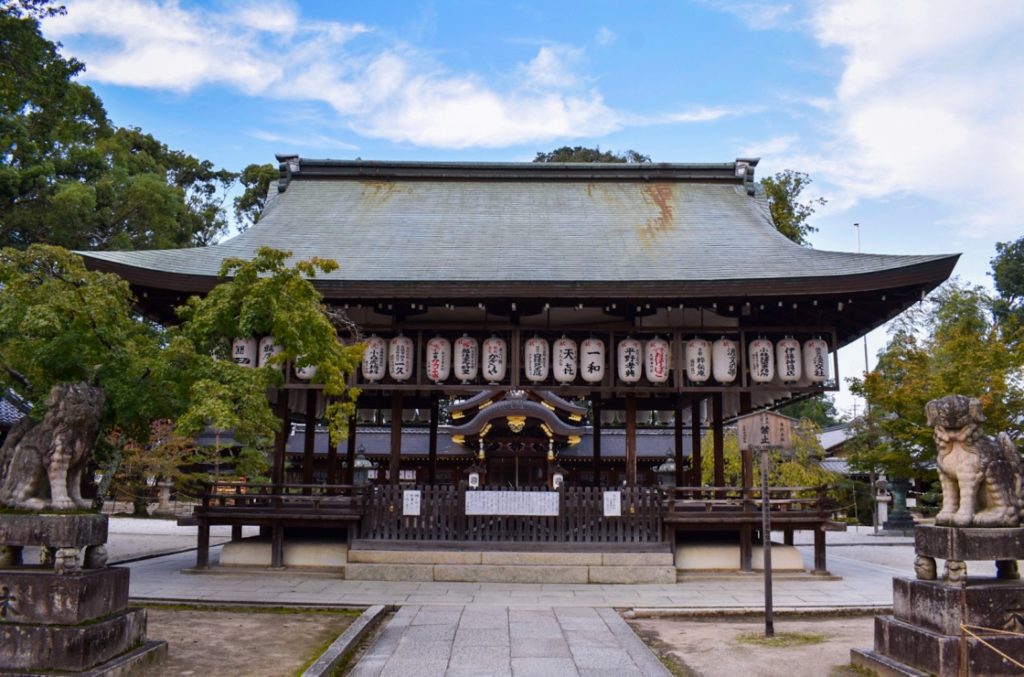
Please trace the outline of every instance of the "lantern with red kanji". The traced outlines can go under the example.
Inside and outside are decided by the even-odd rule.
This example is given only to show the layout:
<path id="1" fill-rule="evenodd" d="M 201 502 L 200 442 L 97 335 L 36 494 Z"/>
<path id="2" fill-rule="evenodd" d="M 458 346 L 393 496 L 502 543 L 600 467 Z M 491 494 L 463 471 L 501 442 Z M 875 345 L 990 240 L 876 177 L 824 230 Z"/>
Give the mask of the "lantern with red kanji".
<path id="1" fill-rule="evenodd" d="M 461 383 L 468 384 L 476 378 L 479 370 L 479 345 L 476 339 L 464 334 L 454 341 L 453 367 L 455 376 Z"/>
<path id="2" fill-rule="evenodd" d="M 647 341 L 645 349 L 645 372 L 647 380 L 651 383 L 657 385 L 663 384 L 668 381 L 671 367 L 670 347 L 668 341 L 657 336 Z"/>
<path id="3" fill-rule="evenodd" d="M 436 336 L 426 342 L 426 371 L 427 379 L 437 384 L 443 383 L 449 377 L 451 370 L 451 358 L 452 352 L 450 340 L 440 336 Z"/>

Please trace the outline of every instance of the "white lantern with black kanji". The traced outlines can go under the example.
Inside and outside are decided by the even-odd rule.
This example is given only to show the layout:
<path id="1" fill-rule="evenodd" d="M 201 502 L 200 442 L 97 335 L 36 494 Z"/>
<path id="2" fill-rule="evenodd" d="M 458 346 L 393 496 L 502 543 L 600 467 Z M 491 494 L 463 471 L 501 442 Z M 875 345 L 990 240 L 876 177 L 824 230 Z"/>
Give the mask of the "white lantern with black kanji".
<path id="1" fill-rule="evenodd" d="M 802 362 L 800 344 L 796 339 L 787 336 L 776 343 L 776 369 L 780 380 L 784 383 L 795 383 L 801 379 L 802 371 Z"/>
<path id="2" fill-rule="evenodd" d="M 805 342 L 803 348 L 803 354 L 804 376 L 812 383 L 822 383 L 830 379 L 830 369 L 828 345 L 824 339 L 814 338 Z"/>
<path id="3" fill-rule="evenodd" d="M 696 383 L 703 383 L 709 380 L 712 369 L 712 347 L 710 342 L 705 339 L 696 338 L 686 342 L 686 350 L 687 370 L 689 381 Z"/>
<path id="4" fill-rule="evenodd" d="M 415 353 L 414 343 L 411 339 L 400 334 L 389 341 L 388 365 L 389 373 L 392 379 L 398 382 L 407 381 L 413 374 Z"/>
<path id="5" fill-rule="evenodd" d="M 387 342 L 382 338 L 372 334 L 366 341 L 366 347 L 364 350 L 361 368 L 363 377 L 368 382 L 377 382 L 382 380 L 386 374 L 387 366 Z"/>
<path id="6" fill-rule="evenodd" d="M 476 339 L 465 334 L 454 341 L 453 367 L 455 378 L 464 384 L 467 384 L 476 378 L 479 370 L 479 345 Z"/>
<path id="7" fill-rule="evenodd" d="M 257 363 L 257 340 L 250 338 L 236 338 L 232 343 L 232 358 L 236 364 L 244 367 L 251 368 L 256 367 Z"/>
<path id="8" fill-rule="evenodd" d="M 603 381 L 605 365 L 605 344 L 601 339 L 587 338 L 580 343 L 580 371 L 582 379 L 588 383 L 598 383 Z"/>
<path id="9" fill-rule="evenodd" d="M 452 348 L 449 340 L 440 336 L 435 336 L 426 342 L 426 373 L 428 380 L 438 384 L 442 383 L 449 378 L 451 370 L 451 362 Z"/>
<path id="10" fill-rule="evenodd" d="M 483 359 L 482 366 L 483 378 L 490 384 L 496 384 L 505 379 L 507 366 L 507 344 L 505 340 L 496 336 L 491 336 L 483 341 L 482 347 Z"/>
<path id="11" fill-rule="evenodd" d="M 541 382 L 547 379 L 550 368 L 550 359 L 549 344 L 545 339 L 538 337 L 532 337 L 525 342 L 524 349 L 524 361 L 526 378 L 532 382 Z"/>
<path id="12" fill-rule="evenodd" d="M 749 342 L 749 365 L 751 381 L 755 383 L 770 383 L 774 377 L 774 352 L 772 342 L 766 339 L 756 339 Z"/>
<path id="13" fill-rule="evenodd" d="M 578 369 L 578 351 L 576 342 L 565 335 L 553 342 L 553 378 L 560 383 L 570 383 L 575 380 Z"/>
<path id="14" fill-rule="evenodd" d="M 298 366 L 302 358 L 298 359 L 295 364 L 295 369 L 294 369 L 296 377 L 302 380 L 310 380 L 316 375 L 317 369 L 315 365 Z"/>
<path id="15" fill-rule="evenodd" d="M 274 336 L 266 336 L 259 341 L 258 348 L 258 366 L 261 367 L 267 366 L 269 360 L 274 356 L 282 352 L 283 348 L 275 342 Z M 279 364 L 272 367 L 277 370 L 281 370 L 281 366 Z"/>
<path id="16" fill-rule="evenodd" d="M 656 385 L 668 382 L 671 366 L 671 355 L 669 342 L 657 336 L 647 341 L 645 348 L 645 372 L 647 380 L 651 383 Z"/>
<path id="17" fill-rule="evenodd" d="M 618 379 L 625 383 L 637 383 L 641 379 L 643 367 L 643 345 L 638 339 L 628 338 L 619 342 L 617 350 Z"/>
<path id="18" fill-rule="evenodd" d="M 736 341 L 723 337 L 712 343 L 712 374 L 717 383 L 726 384 L 736 381 L 739 369 L 739 348 Z"/>

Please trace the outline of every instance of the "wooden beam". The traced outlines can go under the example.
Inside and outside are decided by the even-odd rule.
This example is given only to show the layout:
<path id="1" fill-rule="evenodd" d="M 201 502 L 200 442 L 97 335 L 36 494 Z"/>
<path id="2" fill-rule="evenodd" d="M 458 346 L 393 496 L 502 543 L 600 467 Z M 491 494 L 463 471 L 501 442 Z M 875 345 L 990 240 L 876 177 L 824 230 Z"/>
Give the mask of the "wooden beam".
<path id="1" fill-rule="evenodd" d="M 701 403 L 699 398 L 695 397 L 691 402 L 691 457 L 692 461 L 691 474 L 691 485 L 698 487 L 702 485 L 702 464 L 701 441 Z"/>
<path id="2" fill-rule="evenodd" d="M 318 396 L 318 390 L 308 390 L 306 396 L 305 428 L 304 437 L 303 469 L 302 476 L 304 484 L 312 484 L 314 473 L 314 461 L 316 434 L 316 408 Z M 311 492 L 311 488 L 307 488 L 302 491 L 308 496 Z"/>
<path id="3" fill-rule="evenodd" d="M 427 483 L 432 486 L 436 483 L 437 456 L 438 436 L 439 414 L 439 394 L 435 392 L 431 394 L 430 405 L 429 438 L 428 459 L 428 474 Z"/>
<path id="4" fill-rule="evenodd" d="M 354 484 L 354 465 L 356 456 L 357 442 L 357 418 L 355 413 L 349 418 L 346 454 L 346 466 L 343 483 L 350 485 Z"/>
<path id="5" fill-rule="evenodd" d="M 635 394 L 629 392 L 626 396 L 625 416 L 626 418 L 626 446 L 625 450 L 626 458 L 626 469 L 627 485 L 630 487 L 637 487 L 637 445 L 636 436 L 637 432 L 636 399 Z"/>
<path id="6" fill-rule="evenodd" d="M 271 472 L 271 481 L 274 486 L 273 490 L 276 494 L 280 492 L 280 485 L 284 484 L 285 455 L 287 440 L 290 433 L 290 425 L 288 413 L 288 394 L 284 389 L 278 388 L 275 405 L 275 413 L 280 423 L 280 428 L 275 435 L 274 446 L 274 453 Z"/>
<path id="7" fill-rule="evenodd" d="M 715 486 L 725 486 L 724 473 L 724 452 L 723 397 L 722 393 L 715 393 L 712 397 L 713 410 L 712 417 L 713 446 L 714 464 L 714 482 Z"/>
<path id="8" fill-rule="evenodd" d="M 686 482 L 684 467 L 683 433 L 682 418 L 682 402 L 681 398 L 677 398 L 674 404 L 674 449 L 676 469 L 675 480 L 676 486 L 685 486 Z"/>
<path id="9" fill-rule="evenodd" d="M 402 396 L 401 392 L 394 392 L 392 398 L 391 442 L 389 471 L 390 477 L 390 484 L 397 485 L 399 481 L 401 454 L 402 426 Z"/>
<path id="10" fill-rule="evenodd" d="M 592 461 L 593 483 L 594 486 L 601 486 L 601 436 L 602 432 L 601 415 L 602 410 L 600 398 L 596 398 L 592 400 L 592 411 L 593 437 L 592 441 L 593 457 Z"/>

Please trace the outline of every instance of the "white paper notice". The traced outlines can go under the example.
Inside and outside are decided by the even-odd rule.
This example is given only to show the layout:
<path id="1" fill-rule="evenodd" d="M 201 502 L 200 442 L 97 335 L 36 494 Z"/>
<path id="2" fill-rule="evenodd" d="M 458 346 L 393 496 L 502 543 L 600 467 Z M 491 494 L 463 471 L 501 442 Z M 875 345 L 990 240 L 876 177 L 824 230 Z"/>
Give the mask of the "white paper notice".
<path id="1" fill-rule="evenodd" d="M 604 517 L 621 517 L 621 492 L 617 491 L 604 491 L 603 495 Z"/>
<path id="2" fill-rule="evenodd" d="M 466 493 L 465 515 L 510 515 L 533 516 L 557 516 L 559 512 L 558 502 L 559 496 L 557 492 L 525 492 L 503 491 L 470 491 Z"/>
<path id="3" fill-rule="evenodd" d="M 403 516 L 419 516 L 421 511 L 421 491 L 417 490 L 403 490 Z"/>

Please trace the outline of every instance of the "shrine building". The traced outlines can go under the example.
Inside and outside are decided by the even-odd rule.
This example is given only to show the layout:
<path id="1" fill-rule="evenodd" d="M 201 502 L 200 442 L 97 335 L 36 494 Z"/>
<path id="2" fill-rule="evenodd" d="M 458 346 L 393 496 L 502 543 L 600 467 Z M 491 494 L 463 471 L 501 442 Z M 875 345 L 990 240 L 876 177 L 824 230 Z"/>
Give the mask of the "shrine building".
<path id="1" fill-rule="evenodd" d="M 335 161 L 283 156 L 259 223 L 224 243 L 196 249 L 82 253 L 89 268 L 118 274 L 130 283 L 147 315 L 173 323 L 173 307 L 216 286 L 221 262 L 228 257 L 250 258 L 262 246 L 337 260 L 341 267 L 312 281 L 328 305 L 344 311 L 358 327 L 366 347 L 361 367 L 350 381 L 362 391 L 342 449 L 331 448 L 317 422 L 325 404 L 314 377 L 288 369 L 277 409 L 292 433 L 277 436 L 271 484 L 212 496 L 195 514 L 200 527 L 199 567 L 206 565 L 204 540 L 211 524 L 259 524 L 272 538 L 273 565 L 281 566 L 290 534 L 339 529 L 351 549 L 385 549 L 400 543 L 510 547 L 665 553 L 700 533 L 731 534 L 740 549 L 740 568 L 750 569 L 750 551 L 760 537 L 759 490 L 724 486 L 724 428 L 741 416 L 839 388 L 837 351 L 907 309 L 950 276 L 959 255 L 900 256 L 823 251 L 797 245 L 776 231 L 756 173 L 757 158 L 718 164 L 557 164 Z M 815 570 L 825 571 L 824 531 L 832 526 L 819 491 L 770 494 L 779 529 L 815 532 Z M 238 338 L 235 354 L 258 365 L 263 336 Z M 703 466 L 712 467 L 713 486 L 701 486 Z M 712 442 L 702 455 L 700 440 L 705 434 Z"/>

